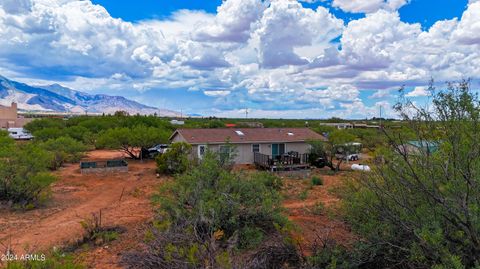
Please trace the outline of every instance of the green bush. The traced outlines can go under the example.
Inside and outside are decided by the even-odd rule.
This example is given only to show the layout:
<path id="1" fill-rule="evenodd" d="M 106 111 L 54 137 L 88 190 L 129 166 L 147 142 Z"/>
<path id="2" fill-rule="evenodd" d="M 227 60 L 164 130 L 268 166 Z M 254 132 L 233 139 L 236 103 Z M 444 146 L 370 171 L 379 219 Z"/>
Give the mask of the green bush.
<path id="1" fill-rule="evenodd" d="M 34 144 L 28 144 L 21 146 L 15 145 L 13 141 L 1 137 L 0 140 L 5 142 L 0 151 L 0 200 L 13 202 L 15 204 L 25 208 L 30 208 L 41 203 L 48 197 L 50 184 L 55 181 L 55 177 L 48 173 L 48 168 L 51 164 L 52 154 L 46 151 Z"/>
<path id="2" fill-rule="evenodd" d="M 168 151 L 156 157 L 157 167 L 157 171 L 160 173 L 169 175 L 180 174 L 186 171 L 190 164 L 189 157 L 191 150 L 191 145 L 181 142 L 179 143 L 172 143 Z"/>
<path id="3" fill-rule="evenodd" d="M 315 186 L 323 185 L 323 179 L 317 176 L 314 176 L 313 178 L 312 176 L 311 183 L 314 187 Z"/>
<path id="4" fill-rule="evenodd" d="M 93 141 L 93 134 L 90 130 L 83 126 L 72 126 L 70 127 L 69 127 L 64 130 L 64 134 L 76 140 L 87 144 L 91 144 Z"/>
<path id="5" fill-rule="evenodd" d="M 85 145 L 78 141 L 72 138 L 67 136 L 63 136 L 56 139 L 51 139 L 41 144 L 41 147 L 53 154 L 53 158 L 52 169 L 56 169 L 66 162 L 76 162 L 80 160 L 87 149 Z"/>
<path id="6" fill-rule="evenodd" d="M 26 124 L 24 127 L 27 130 L 32 134 L 38 131 L 46 129 L 61 129 L 65 128 L 65 122 L 63 119 L 51 118 L 43 118 L 41 119 L 37 119 Z"/>
<path id="7" fill-rule="evenodd" d="M 239 235 L 239 241 L 238 245 L 240 249 L 251 249 L 257 247 L 261 243 L 265 236 L 261 228 L 248 226 L 240 230 Z"/>
<path id="8" fill-rule="evenodd" d="M 51 127 L 53 128 L 46 128 L 37 130 L 32 133 L 32 134 L 35 138 L 35 140 L 44 141 L 46 141 L 50 139 L 56 139 L 64 135 L 64 130 L 56 127 Z"/>
<path id="9" fill-rule="evenodd" d="M 282 214 L 281 196 L 277 189 L 282 184 L 266 174 L 246 174 L 233 172 L 224 167 L 219 157 L 212 152 L 208 152 L 200 162 L 182 174 L 177 174 L 174 181 L 164 185 L 154 200 L 159 206 L 159 220 L 155 226 L 160 228 L 151 230 L 148 236 L 148 248 L 147 253 L 138 253 L 130 255 L 126 259 L 142 268 L 148 268 L 148 264 L 161 264 L 163 268 L 179 268 L 180 265 L 187 268 L 224 268 L 233 267 L 231 256 L 233 250 L 251 249 L 262 243 L 265 237 L 276 233 L 285 227 L 288 221 Z"/>
<path id="10" fill-rule="evenodd" d="M 308 190 L 303 190 L 298 196 L 299 199 L 302 200 L 306 200 L 308 197 Z"/>
<path id="11" fill-rule="evenodd" d="M 480 101 L 475 93 L 470 92 L 468 82 L 449 84 L 448 89 L 434 92 L 431 108 L 414 107 L 408 100 L 396 105 L 396 109 L 408 124 L 411 132 L 415 134 L 415 140 L 424 145 L 414 150 L 405 149 L 402 142 L 412 138 L 410 133 L 407 138 L 395 133 L 387 133 L 390 150 L 382 150 L 383 162 L 373 172 L 351 181 L 343 191 L 345 217 L 353 231 L 359 235 L 366 247 L 354 250 L 361 253 L 369 267 L 382 268 L 478 268 L 480 261 L 479 235 L 480 231 L 480 188 L 478 188 L 480 171 Z"/>
<path id="12" fill-rule="evenodd" d="M 332 240 L 324 240 L 321 242 L 315 242 L 312 248 L 313 250 L 311 256 L 306 257 L 306 264 L 305 268 L 314 268 L 337 269 L 350 269 L 355 268 L 359 265 L 354 262 L 354 258 L 348 249 L 338 244 Z M 367 268 L 375 268 L 373 267 L 364 267 Z"/>

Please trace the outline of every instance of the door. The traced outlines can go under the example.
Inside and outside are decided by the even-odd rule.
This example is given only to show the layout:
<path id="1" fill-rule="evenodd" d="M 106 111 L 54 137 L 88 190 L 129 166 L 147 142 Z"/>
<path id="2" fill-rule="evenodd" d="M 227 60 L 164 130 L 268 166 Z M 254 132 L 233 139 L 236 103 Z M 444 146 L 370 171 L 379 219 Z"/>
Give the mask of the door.
<path id="1" fill-rule="evenodd" d="M 274 158 L 281 155 L 285 154 L 285 144 L 272 144 L 272 158 Z"/>

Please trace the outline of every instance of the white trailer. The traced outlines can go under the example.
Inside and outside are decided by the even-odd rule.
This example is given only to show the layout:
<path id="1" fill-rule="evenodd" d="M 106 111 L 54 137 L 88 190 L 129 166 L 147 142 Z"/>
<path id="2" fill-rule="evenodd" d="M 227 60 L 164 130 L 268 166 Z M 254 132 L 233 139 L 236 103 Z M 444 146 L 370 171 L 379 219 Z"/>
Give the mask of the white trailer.
<path id="1" fill-rule="evenodd" d="M 16 140 L 30 140 L 34 138 L 30 133 L 22 128 L 8 128 L 8 132 L 10 137 Z"/>

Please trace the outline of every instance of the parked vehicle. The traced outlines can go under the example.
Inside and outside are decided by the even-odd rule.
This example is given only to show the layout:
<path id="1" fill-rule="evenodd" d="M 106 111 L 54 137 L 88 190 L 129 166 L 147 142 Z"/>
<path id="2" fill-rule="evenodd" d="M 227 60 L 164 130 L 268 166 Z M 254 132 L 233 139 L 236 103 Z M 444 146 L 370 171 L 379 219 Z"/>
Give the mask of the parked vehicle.
<path id="1" fill-rule="evenodd" d="M 352 170 L 359 171 L 370 172 L 371 170 L 371 169 L 368 165 L 362 164 L 353 164 L 351 167 Z"/>
<path id="2" fill-rule="evenodd" d="M 349 161 L 356 161 L 360 160 L 360 157 L 358 153 L 352 153 L 354 154 L 342 155 L 337 155 L 337 160 L 344 159 L 342 160 Z"/>
<path id="3" fill-rule="evenodd" d="M 311 165 L 312 165 L 318 168 L 322 168 L 326 166 L 326 160 L 324 158 L 318 157 L 320 158 L 316 158 L 316 159 L 311 161 Z"/>
<path id="4" fill-rule="evenodd" d="M 165 153 L 169 149 L 169 145 L 167 144 L 159 144 L 153 147 L 148 149 L 148 153 L 151 158 L 155 158 L 157 155 Z"/>
<path id="5" fill-rule="evenodd" d="M 10 137 L 16 140 L 30 140 L 34 138 L 30 133 L 22 128 L 8 128 L 8 132 Z"/>

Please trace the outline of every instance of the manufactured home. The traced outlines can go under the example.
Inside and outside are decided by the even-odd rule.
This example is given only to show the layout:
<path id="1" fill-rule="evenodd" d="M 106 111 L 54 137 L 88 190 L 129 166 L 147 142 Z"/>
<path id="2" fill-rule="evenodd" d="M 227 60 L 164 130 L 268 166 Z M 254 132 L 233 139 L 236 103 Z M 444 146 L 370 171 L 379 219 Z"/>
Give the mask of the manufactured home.
<path id="1" fill-rule="evenodd" d="M 185 142 L 192 145 L 192 157 L 201 159 L 207 150 L 222 152 L 228 147 L 227 143 L 231 145 L 235 148 L 235 157 L 234 162 L 237 164 L 254 164 L 270 170 L 274 170 L 280 166 L 293 168 L 297 167 L 300 168 L 308 166 L 308 154 L 310 147 L 308 141 L 315 140 L 326 140 L 326 138 L 308 128 L 213 128 L 209 129 L 179 129 L 174 132 L 170 138 L 171 143 L 180 142 Z"/>

